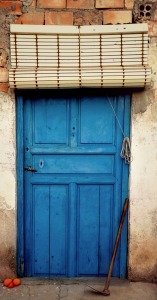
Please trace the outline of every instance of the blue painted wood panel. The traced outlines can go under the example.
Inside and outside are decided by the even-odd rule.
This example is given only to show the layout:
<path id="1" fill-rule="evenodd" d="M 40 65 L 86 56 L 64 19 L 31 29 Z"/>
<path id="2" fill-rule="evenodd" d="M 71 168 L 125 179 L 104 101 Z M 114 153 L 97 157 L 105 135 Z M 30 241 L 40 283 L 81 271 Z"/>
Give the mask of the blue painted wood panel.
<path id="1" fill-rule="evenodd" d="M 68 187 L 65 185 L 52 185 L 50 188 L 50 274 L 56 276 L 57 275 L 64 276 L 62 275 L 67 276 L 67 261 L 68 241 L 68 212 L 69 214 L 68 207 Z"/>
<path id="2" fill-rule="evenodd" d="M 108 101 L 102 101 L 105 99 L 101 97 L 97 98 L 98 97 L 92 97 L 92 99 L 87 98 L 83 97 L 80 102 L 80 143 L 91 144 L 110 144 L 114 142 L 114 134 L 115 136 L 114 127 L 114 123 L 115 119 L 109 103 Z M 114 107 L 113 99 L 111 99 L 111 102 Z"/>
<path id="3" fill-rule="evenodd" d="M 111 258 L 112 248 L 112 243 L 111 245 L 112 237 L 112 224 L 113 218 L 112 220 L 113 200 L 113 194 L 114 186 L 112 185 L 100 185 L 99 194 L 100 199 L 99 202 L 100 219 L 99 236 L 99 255 L 100 259 L 99 270 L 99 274 L 103 275 L 104 273 L 107 274 L 109 267 L 109 263 Z"/>
<path id="4" fill-rule="evenodd" d="M 79 187 L 78 194 L 79 197 L 78 202 L 78 222 L 77 220 L 78 232 L 77 234 L 78 238 L 78 245 L 77 249 L 78 257 L 78 276 L 98 275 L 98 259 L 99 237 L 99 186 L 92 184 L 94 185 L 84 185 Z"/>
<path id="5" fill-rule="evenodd" d="M 58 101 L 54 99 L 48 99 L 40 99 L 40 101 L 36 101 L 34 108 L 34 143 L 41 144 L 51 144 L 49 143 L 56 144 L 64 144 L 68 143 L 67 134 L 69 123 L 69 103 L 65 99 L 61 99 Z"/>
<path id="6" fill-rule="evenodd" d="M 73 91 L 69 92 L 64 91 L 53 91 L 28 93 L 18 100 L 23 102 L 24 110 L 23 120 L 24 124 L 23 136 L 24 150 L 24 167 L 31 166 L 37 170 L 37 173 L 24 171 L 24 228 L 25 276 L 71 277 L 84 276 L 102 276 L 107 274 L 122 208 L 124 201 L 127 196 L 128 170 L 120 156 L 120 153 L 123 137 L 109 102 L 103 91 L 88 91 L 82 90 L 77 93 Z M 129 135 L 129 97 L 111 95 L 110 99 L 123 128 Z M 121 242 L 117 255 L 113 272 L 113 276 L 124 277 L 126 272 L 127 240 L 127 221 L 123 230 Z"/>
<path id="7" fill-rule="evenodd" d="M 107 173 L 109 174 L 113 174 L 114 164 L 114 155 L 93 155 L 91 154 L 90 156 L 86 154 L 82 155 L 71 154 L 67 155 L 59 154 L 61 155 L 55 155 L 51 154 L 53 155 L 46 155 L 43 159 L 43 155 L 35 155 L 34 158 L 34 166 L 38 171 L 38 173 L 44 173 L 48 174 L 54 172 L 52 173 L 59 174 L 79 174 L 77 173 L 84 174 L 91 174 L 93 173 L 98 174 L 102 173 L 103 174 Z"/>
<path id="8" fill-rule="evenodd" d="M 49 228 L 49 200 L 50 202 L 49 195 L 49 186 L 47 185 L 43 186 L 39 185 L 35 185 L 33 191 L 34 189 L 33 198 L 33 221 L 34 233 L 33 237 L 34 259 L 34 274 L 38 275 L 39 274 L 45 274 L 45 275 L 49 273 L 49 237 L 50 233 Z M 43 251 L 40 251 L 40 250 L 42 246 Z"/>
<path id="9" fill-rule="evenodd" d="M 113 189 L 113 185 L 80 185 L 78 191 L 78 195 L 79 199 L 78 204 L 79 205 L 77 214 L 78 216 L 78 234 L 77 232 L 78 240 L 78 276 L 86 276 L 90 275 L 94 276 L 107 274 L 111 257 L 112 249 L 111 245 L 112 229 L 112 209 Z"/>

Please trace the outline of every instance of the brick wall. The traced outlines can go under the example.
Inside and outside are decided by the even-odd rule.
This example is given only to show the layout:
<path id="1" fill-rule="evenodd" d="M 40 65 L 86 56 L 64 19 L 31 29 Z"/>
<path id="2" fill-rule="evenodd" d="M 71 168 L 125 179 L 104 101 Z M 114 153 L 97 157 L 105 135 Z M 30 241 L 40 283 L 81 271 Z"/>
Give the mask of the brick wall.
<path id="1" fill-rule="evenodd" d="M 22 0 L 20 1 L 16 0 L 12 1 L 0 0 L 0 90 L 7 92 L 8 90 L 8 79 L 9 57 L 9 27 L 10 23 L 21 24 L 57 25 L 83 25 L 120 24 L 145 21 L 149 23 L 150 36 L 157 36 L 157 17 L 156 0 L 149 1 L 152 5 L 151 16 L 148 18 L 139 11 L 140 4 L 147 1 L 140 2 L 142 0 L 133 1 L 135 0 Z"/>

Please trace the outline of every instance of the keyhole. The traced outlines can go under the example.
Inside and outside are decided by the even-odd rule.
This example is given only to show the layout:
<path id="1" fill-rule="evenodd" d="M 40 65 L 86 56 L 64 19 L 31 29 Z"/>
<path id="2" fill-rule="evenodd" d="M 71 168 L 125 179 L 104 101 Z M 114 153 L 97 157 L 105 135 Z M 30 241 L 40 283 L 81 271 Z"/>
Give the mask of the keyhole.
<path id="1" fill-rule="evenodd" d="M 73 130 L 75 130 L 75 127 L 73 127 Z"/>
<path id="2" fill-rule="evenodd" d="M 28 146 L 26 149 L 27 153 L 29 150 Z"/>
<path id="3" fill-rule="evenodd" d="M 44 167 L 44 161 L 40 160 L 39 163 L 39 167 L 42 168 Z"/>

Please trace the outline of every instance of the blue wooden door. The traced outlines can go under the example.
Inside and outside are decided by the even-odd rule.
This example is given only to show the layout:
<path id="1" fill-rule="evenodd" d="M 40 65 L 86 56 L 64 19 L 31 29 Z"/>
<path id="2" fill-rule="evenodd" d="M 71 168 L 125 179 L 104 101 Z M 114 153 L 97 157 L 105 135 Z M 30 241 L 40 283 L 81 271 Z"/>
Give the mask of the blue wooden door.
<path id="1" fill-rule="evenodd" d="M 127 188 L 128 178 L 127 167 L 120 157 L 120 153 L 123 136 L 108 99 L 109 97 L 123 129 L 128 136 L 129 126 L 129 96 L 106 96 L 104 91 L 57 91 L 30 92 L 23 96 L 24 114 L 24 168 L 31 167 L 38 172 L 24 170 L 24 245 L 25 276 L 77 277 L 84 276 L 102 276 L 107 274 L 123 203 L 127 194 Z M 127 248 L 127 227 L 125 222 L 122 236 L 113 271 L 113 276 L 121 277 L 125 276 Z"/>

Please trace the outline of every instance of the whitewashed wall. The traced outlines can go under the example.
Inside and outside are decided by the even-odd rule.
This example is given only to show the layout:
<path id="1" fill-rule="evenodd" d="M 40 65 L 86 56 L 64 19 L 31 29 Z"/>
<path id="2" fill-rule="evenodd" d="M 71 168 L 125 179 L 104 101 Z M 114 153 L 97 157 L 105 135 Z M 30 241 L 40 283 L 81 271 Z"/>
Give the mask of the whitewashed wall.
<path id="1" fill-rule="evenodd" d="M 7 93 L 0 92 L 0 279 L 13 275 L 15 271 L 16 263 L 16 188 L 15 179 L 16 175 L 15 166 L 15 116 L 15 103 L 14 98 L 6 94 Z"/>
<path id="2" fill-rule="evenodd" d="M 133 159 L 130 170 L 130 217 L 129 224 L 130 228 L 129 247 L 129 277 L 133 280 L 147 280 L 157 282 L 157 38 L 152 38 L 150 43 L 149 56 L 149 64 L 152 68 L 152 82 L 151 87 L 147 91 L 134 93 L 132 100 L 131 138 L 132 144 L 132 153 Z"/>

